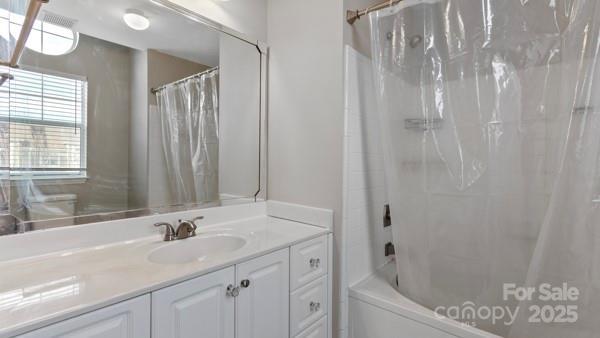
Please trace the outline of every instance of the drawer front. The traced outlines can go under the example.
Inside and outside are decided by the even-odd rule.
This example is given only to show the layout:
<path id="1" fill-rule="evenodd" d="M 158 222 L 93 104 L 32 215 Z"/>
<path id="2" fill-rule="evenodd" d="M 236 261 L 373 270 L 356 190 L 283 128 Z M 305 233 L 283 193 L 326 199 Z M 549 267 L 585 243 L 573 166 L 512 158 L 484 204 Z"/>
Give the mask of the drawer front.
<path id="1" fill-rule="evenodd" d="M 290 301 L 290 336 L 295 336 L 315 323 L 319 319 L 327 314 L 328 305 L 327 284 L 327 278 L 323 277 L 314 281 L 292 293 Z"/>
<path id="2" fill-rule="evenodd" d="M 327 315 L 319 320 L 314 324 L 296 336 L 295 338 L 328 338 L 327 332 L 328 326 Z"/>
<path id="3" fill-rule="evenodd" d="M 291 289 L 294 290 L 326 274 L 328 269 L 328 239 L 326 235 L 318 238 L 293 246 L 291 250 Z"/>

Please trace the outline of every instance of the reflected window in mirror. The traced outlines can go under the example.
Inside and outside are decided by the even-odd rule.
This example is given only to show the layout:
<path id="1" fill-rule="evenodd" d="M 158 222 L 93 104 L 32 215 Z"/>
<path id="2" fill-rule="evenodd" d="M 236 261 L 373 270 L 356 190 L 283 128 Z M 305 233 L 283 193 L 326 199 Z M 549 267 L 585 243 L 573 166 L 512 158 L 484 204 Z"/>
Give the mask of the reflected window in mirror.
<path id="1" fill-rule="evenodd" d="M 87 109 L 86 105 L 87 89 L 87 79 L 65 74 L 55 75 L 50 71 L 38 70 L 10 69 L 13 79 L 0 88 L 0 102 L 7 103 L 0 105 L 0 132 L 9 137 L 2 137 L 9 143 L 2 147 L 2 166 L 10 169 L 11 179 L 31 178 L 36 179 L 86 177 L 86 151 L 85 142 Z M 4 67 L 0 67 L 0 72 L 9 72 Z"/>

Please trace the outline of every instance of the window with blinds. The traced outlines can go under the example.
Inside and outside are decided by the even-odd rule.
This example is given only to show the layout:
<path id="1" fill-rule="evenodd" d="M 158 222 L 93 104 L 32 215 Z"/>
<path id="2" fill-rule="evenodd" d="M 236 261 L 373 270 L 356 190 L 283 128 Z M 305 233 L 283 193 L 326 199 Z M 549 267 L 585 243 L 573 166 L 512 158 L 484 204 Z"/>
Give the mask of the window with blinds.
<path id="1" fill-rule="evenodd" d="M 54 178 L 68 176 L 86 176 L 86 116 L 87 80 L 29 70 L 0 68 L 0 73 L 10 73 L 15 77 L 0 87 L 0 165 L 6 170 L 10 170 L 11 177 L 30 176 Z"/>

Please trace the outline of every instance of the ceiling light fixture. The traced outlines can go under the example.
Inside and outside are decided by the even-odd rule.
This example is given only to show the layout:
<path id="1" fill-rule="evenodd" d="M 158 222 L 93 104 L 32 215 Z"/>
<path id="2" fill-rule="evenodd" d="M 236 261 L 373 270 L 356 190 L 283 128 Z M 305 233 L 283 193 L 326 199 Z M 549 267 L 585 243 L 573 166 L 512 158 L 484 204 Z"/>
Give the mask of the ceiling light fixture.
<path id="1" fill-rule="evenodd" d="M 124 15 L 123 14 L 123 19 L 127 25 L 131 28 L 135 30 L 145 30 L 149 28 L 150 24 L 150 20 L 146 17 L 142 11 L 134 9 L 128 9 Z"/>

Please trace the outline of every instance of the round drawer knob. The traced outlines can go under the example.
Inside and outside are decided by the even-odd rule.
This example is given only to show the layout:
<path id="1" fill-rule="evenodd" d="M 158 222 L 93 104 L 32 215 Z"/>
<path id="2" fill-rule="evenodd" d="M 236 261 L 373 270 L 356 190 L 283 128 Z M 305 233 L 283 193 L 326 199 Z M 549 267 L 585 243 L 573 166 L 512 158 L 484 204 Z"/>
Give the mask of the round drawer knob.
<path id="1" fill-rule="evenodd" d="M 243 280 L 242 280 L 240 285 L 241 285 L 242 288 L 248 288 L 250 285 L 250 280 L 246 279 L 245 279 Z"/>
<path id="2" fill-rule="evenodd" d="M 226 295 L 230 297 L 236 297 L 239 295 L 240 291 L 239 287 L 235 287 L 231 284 L 227 286 Z"/>

